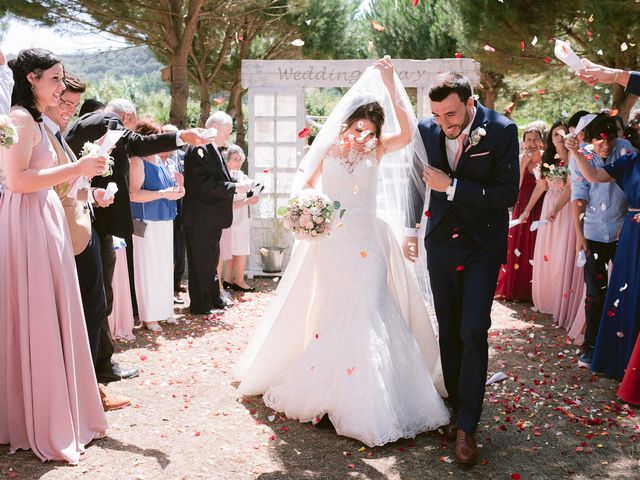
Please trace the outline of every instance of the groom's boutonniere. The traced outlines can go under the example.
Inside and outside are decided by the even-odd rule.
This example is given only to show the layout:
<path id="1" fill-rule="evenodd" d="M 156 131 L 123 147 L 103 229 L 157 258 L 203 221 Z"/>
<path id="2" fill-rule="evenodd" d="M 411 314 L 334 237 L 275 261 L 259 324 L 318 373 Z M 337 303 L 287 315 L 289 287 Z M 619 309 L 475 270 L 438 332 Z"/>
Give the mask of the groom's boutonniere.
<path id="1" fill-rule="evenodd" d="M 471 132 L 469 138 L 469 144 L 466 150 L 468 150 L 473 147 L 477 145 L 486 134 L 487 133 L 484 127 L 485 125 L 478 127 Z"/>

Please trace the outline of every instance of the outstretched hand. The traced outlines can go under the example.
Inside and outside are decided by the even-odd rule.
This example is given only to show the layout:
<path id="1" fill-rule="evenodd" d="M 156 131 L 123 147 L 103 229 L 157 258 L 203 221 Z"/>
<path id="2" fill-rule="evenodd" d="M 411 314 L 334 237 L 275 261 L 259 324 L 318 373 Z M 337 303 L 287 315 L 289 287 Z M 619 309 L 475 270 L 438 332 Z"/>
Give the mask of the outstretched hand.
<path id="1" fill-rule="evenodd" d="M 594 86 L 598 83 L 607 84 L 611 84 L 615 83 L 618 77 L 623 71 L 619 69 L 610 68 L 602 65 L 596 64 L 583 57 L 582 61 L 586 68 L 578 71 L 576 74 L 579 78 L 589 85 Z"/>
<path id="2" fill-rule="evenodd" d="M 384 84 L 389 88 L 392 88 L 394 85 L 394 81 L 393 77 L 394 69 L 390 56 L 386 56 L 381 59 L 376 61 L 373 66 L 375 69 L 379 70 Z"/>
<path id="3" fill-rule="evenodd" d="M 566 149 L 575 154 L 579 148 L 579 142 L 576 136 L 570 134 L 565 137 L 564 143 Z"/>

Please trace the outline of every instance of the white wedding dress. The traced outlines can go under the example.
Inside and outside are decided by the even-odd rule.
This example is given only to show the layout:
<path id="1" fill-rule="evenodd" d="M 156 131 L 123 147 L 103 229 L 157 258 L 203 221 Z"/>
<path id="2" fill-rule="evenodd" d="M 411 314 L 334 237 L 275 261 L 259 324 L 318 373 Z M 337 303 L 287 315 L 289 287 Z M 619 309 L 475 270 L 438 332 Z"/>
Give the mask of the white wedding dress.
<path id="1" fill-rule="evenodd" d="M 376 194 L 379 168 L 374 154 L 370 153 L 352 167 L 331 154 L 323 160 L 322 175 L 323 192 L 332 200 L 338 200 L 346 212 L 330 235 L 317 240 L 297 243 L 288 267 L 270 304 L 236 370 L 236 377 L 241 381 L 238 390 L 241 395 L 262 394 L 266 405 L 302 422 L 317 421 L 327 413 L 338 434 L 357 439 L 369 446 L 377 446 L 403 438 L 412 438 L 421 432 L 434 429 L 449 422 L 449 414 L 440 397 L 445 395 L 436 336 L 413 274 L 403 259 L 399 245 L 389 226 L 376 215 Z"/>

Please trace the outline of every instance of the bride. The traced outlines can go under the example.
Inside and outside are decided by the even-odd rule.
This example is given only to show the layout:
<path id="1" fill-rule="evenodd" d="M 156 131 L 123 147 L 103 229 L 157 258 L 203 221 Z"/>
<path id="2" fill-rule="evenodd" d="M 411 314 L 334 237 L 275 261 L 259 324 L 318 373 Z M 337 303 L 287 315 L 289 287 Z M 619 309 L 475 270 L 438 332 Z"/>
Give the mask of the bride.
<path id="1" fill-rule="evenodd" d="M 450 417 L 440 396 L 446 396 L 442 378 L 439 351 L 435 333 L 413 273 L 407 267 L 392 229 L 379 215 L 378 204 L 394 223 L 404 218 L 398 204 L 382 200 L 403 198 L 408 164 L 415 154 L 413 136 L 417 129 L 412 107 L 389 58 L 385 57 L 369 68 L 337 105 L 300 165 L 294 184 L 294 196 L 304 188 L 320 189 L 332 200 L 338 200 L 346 211 L 330 235 L 311 241 L 298 242 L 276 292 L 235 371 L 241 396 L 262 394 L 267 406 L 303 422 L 318 423 L 326 414 L 338 434 L 354 438 L 369 446 L 381 445 L 447 424 Z"/>

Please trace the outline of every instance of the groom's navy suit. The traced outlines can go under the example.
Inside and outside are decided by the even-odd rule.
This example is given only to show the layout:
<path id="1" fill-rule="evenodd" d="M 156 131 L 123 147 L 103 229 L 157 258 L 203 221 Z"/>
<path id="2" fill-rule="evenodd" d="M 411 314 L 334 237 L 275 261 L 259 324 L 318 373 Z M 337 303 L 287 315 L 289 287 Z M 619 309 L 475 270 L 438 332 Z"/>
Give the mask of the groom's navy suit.
<path id="1" fill-rule="evenodd" d="M 444 378 L 451 406 L 458 419 L 459 428 L 468 433 L 474 433 L 480 418 L 485 388 L 488 358 L 488 332 L 491 322 L 490 314 L 500 265 L 506 262 L 507 237 L 509 217 L 508 208 L 515 204 L 518 195 L 519 171 L 517 126 L 505 117 L 475 102 L 476 114 L 469 132 L 481 127 L 487 132 L 476 145 L 470 147 L 468 138 L 455 172 L 450 169 L 445 146 L 445 134 L 433 119 L 421 120 L 418 129 L 427 152 L 429 164 L 457 179 L 454 197 L 450 201 L 445 193 L 432 191 L 426 228 L 425 242 L 430 280 L 439 328 L 439 339 Z M 422 212 L 417 188 L 411 184 L 415 212 Z M 411 226 L 421 222 L 422 218 L 411 218 Z"/>

